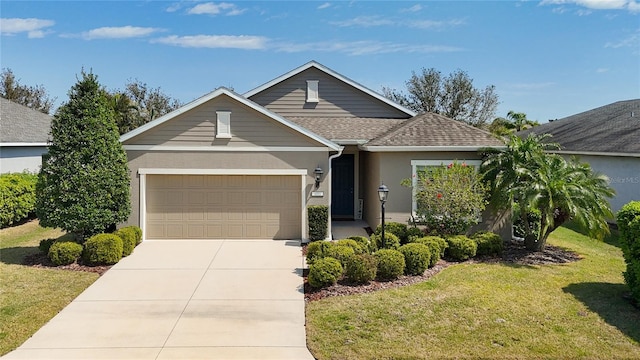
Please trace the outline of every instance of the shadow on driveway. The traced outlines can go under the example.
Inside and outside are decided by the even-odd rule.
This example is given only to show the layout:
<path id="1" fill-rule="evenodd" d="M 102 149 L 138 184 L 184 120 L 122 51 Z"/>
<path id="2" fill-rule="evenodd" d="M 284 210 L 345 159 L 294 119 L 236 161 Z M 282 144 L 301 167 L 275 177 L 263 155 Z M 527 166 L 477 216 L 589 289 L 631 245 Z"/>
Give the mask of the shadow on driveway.
<path id="1" fill-rule="evenodd" d="M 640 342 L 640 310 L 632 305 L 629 299 L 623 296 L 630 291 L 625 284 L 600 283 L 596 282 L 589 282 L 587 283 L 581 283 L 571 284 L 562 289 L 566 292 L 570 294 L 583 303 L 592 311 L 598 314 L 602 319 L 622 332 L 637 342 Z"/>

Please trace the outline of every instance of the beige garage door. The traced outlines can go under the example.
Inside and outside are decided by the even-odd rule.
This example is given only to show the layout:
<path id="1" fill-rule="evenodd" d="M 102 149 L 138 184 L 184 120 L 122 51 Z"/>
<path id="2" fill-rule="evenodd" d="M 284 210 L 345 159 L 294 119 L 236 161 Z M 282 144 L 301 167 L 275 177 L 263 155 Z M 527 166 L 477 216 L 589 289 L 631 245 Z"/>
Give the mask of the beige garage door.
<path id="1" fill-rule="evenodd" d="M 146 239 L 301 239 L 301 176 L 257 175 L 148 175 L 146 182 Z"/>

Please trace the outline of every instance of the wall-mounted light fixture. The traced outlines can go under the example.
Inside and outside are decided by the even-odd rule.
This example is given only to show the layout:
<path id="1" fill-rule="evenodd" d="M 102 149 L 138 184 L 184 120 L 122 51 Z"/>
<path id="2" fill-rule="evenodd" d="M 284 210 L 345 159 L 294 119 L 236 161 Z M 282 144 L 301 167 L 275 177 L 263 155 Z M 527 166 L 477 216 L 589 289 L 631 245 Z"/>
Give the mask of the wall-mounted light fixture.
<path id="1" fill-rule="evenodd" d="M 323 172 L 324 174 L 323 169 L 319 166 L 314 170 L 315 178 L 315 185 L 316 189 L 319 188 L 320 182 L 322 178 Z"/>

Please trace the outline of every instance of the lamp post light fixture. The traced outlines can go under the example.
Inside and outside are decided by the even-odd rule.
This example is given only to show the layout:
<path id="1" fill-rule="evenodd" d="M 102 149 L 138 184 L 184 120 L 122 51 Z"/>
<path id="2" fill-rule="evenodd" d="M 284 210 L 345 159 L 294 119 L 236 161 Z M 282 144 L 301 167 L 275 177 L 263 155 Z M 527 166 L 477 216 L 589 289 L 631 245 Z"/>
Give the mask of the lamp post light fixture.
<path id="1" fill-rule="evenodd" d="M 322 178 L 323 173 L 324 173 L 322 168 L 319 166 L 317 167 L 316 167 L 314 171 L 315 177 L 315 185 L 316 189 L 318 189 Z"/>
<path id="2" fill-rule="evenodd" d="M 377 189 L 378 193 L 379 199 L 381 203 L 381 216 L 382 220 L 381 225 L 382 229 L 381 234 L 382 246 L 384 249 L 386 245 L 385 232 L 385 204 L 387 200 L 389 191 L 388 187 L 383 184 Z"/>

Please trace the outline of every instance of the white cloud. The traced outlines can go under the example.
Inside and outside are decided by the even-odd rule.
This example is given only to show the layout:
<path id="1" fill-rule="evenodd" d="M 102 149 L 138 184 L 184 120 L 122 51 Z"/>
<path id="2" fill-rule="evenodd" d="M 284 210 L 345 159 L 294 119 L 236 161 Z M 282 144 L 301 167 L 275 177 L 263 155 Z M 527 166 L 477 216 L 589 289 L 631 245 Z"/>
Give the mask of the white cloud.
<path id="1" fill-rule="evenodd" d="M 627 10 L 633 13 L 640 12 L 640 3 L 636 0 L 542 0 L 539 5 L 556 5 L 573 4 L 596 10 Z"/>
<path id="2" fill-rule="evenodd" d="M 227 35 L 206 35 L 178 36 L 173 35 L 171 36 L 165 37 L 153 40 L 152 42 L 176 46 L 192 48 L 229 48 L 254 50 L 263 49 L 266 47 L 267 38 L 259 36 L 253 36 L 241 35 L 237 36 Z"/>
<path id="3" fill-rule="evenodd" d="M 235 4 L 222 2 L 223 3 L 217 3 L 209 2 L 207 3 L 202 3 L 195 6 L 187 11 L 188 14 L 201 15 L 203 14 L 208 15 L 216 15 L 221 14 L 229 16 L 240 15 L 247 10 L 238 8 Z"/>
<path id="4" fill-rule="evenodd" d="M 332 5 L 330 4 L 332 3 L 326 2 L 322 4 L 317 7 L 317 9 L 321 10 L 324 9 L 328 8 Z"/>
<path id="5" fill-rule="evenodd" d="M 40 38 L 45 36 L 49 31 L 43 30 L 56 24 L 51 20 L 32 18 L 0 18 L 0 33 L 3 35 L 13 35 L 26 32 L 29 38 Z"/>
<path id="6" fill-rule="evenodd" d="M 358 16 L 358 17 L 346 20 L 341 21 L 331 22 L 331 24 L 341 27 L 350 27 L 354 26 L 365 27 L 381 26 L 394 25 L 394 21 L 377 16 Z"/>
<path id="7" fill-rule="evenodd" d="M 83 32 L 81 36 L 86 40 L 103 39 L 132 38 L 147 36 L 156 32 L 161 31 L 161 29 L 157 28 L 142 27 L 128 26 L 124 26 L 120 27 L 104 27 L 93 29 L 87 32 Z"/>
<path id="8" fill-rule="evenodd" d="M 449 46 L 433 45 L 416 45 L 375 41 L 365 41 L 343 42 L 335 41 L 333 42 L 297 43 L 286 43 L 274 44 L 273 48 L 278 51 L 291 53 L 315 51 L 320 52 L 331 52 L 342 53 L 353 56 L 392 53 L 433 53 L 454 52 L 463 51 L 463 49 Z"/>
<path id="9" fill-rule="evenodd" d="M 605 44 L 605 48 L 620 48 L 625 47 L 640 48 L 640 29 L 639 31 L 621 40 L 614 42 L 609 42 Z"/>
<path id="10" fill-rule="evenodd" d="M 419 4 L 417 4 L 408 8 L 404 8 L 399 11 L 403 12 L 417 12 L 423 9 L 423 7 Z"/>

